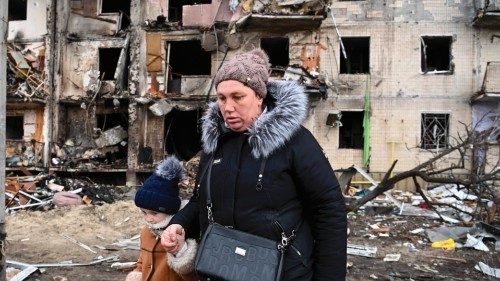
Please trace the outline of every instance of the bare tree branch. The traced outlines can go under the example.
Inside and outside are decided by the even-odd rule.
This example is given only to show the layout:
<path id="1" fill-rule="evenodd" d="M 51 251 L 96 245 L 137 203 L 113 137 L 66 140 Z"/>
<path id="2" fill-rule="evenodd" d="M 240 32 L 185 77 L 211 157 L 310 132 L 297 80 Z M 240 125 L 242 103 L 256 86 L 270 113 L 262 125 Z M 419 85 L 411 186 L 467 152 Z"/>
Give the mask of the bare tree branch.
<path id="1" fill-rule="evenodd" d="M 412 177 L 414 183 L 416 187 L 417 191 L 422 197 L 423 199 L 432 210 L 436 212 L 436 213 L 443 222 L 445 221 L 441 215 L 433 205 L 424 193 L 421 187 L 416 178 L 417 177 Z"/>
<path id="2" fill-rule="evenodd" d="M 416 178 L 419 178 L 427 183 L 440 184 L 455 184 L 468 190 L 468 192 L 477 196 L 477 204 L 478 208 L 484 208 L 485 203 L 481 202 L 481 198 L 489 198 L 493 200 L 495 195 L 491 188 L 495 187 L 499 179 L 500 170 L 498 166 L 500 159 L 496 158 L 496 165 L 487 173 L 484 172 L 485 163 L 481 163 L 482 166 L 475 166 L 477 148 L 487 151 L 490 144 L 488 139 L 490 135 L 496 128 L 492 128 L 479 132 L 475 131 L 464 125 L 466 135 L 458 134 L 457 137 L 452 139 L 454 144 L 443 150 L 435 153 L 433 157 L 409 170 L 392 175 L 397 161 L 395 160 L 380 182 L 374 189 L 368 192 L 362 197 L 352 202 L 348 205 L 348 209 L 354 211 L 358 210 L 361 206 L 394 187 L 399 182 L 408 178 L 412 178 L 418 193 L 421 194 L 425 202 L 442 218 L 433 205 L 446 206 L 463 213 L 473 216 L 475 215 L 462 210 L 453 205 L 433 202 L 427 198 Z"/>

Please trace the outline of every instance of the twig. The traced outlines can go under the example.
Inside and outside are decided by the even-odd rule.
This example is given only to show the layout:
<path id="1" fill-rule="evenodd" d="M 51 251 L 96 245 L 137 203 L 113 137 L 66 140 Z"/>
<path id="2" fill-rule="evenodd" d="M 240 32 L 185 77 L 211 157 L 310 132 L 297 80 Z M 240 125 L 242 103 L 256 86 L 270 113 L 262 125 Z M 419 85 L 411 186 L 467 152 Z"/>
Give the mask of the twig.
<path id="1" fill-rule="evenodd" d="M 104 258 L 87 263 L 60 263 L 40 264 L 28 264 L 20 262 L 13 261 L 11 260 L 7 260 L 7 264 L 16 265 L 29 265 L 34 266 L 39 268 L 54 267 L 63 267 L 82 266 L 86 266 L 93 265 L 101 263 L 105 261 L 117 259 L 119 257 L 117 256 L 109 256 L 111 257 Z"/>
<path id="2" fill-rule="evenodd" d="M 437 214 L 441 220 L 442 221 L 444 222 L 445 221 L 441 215 L 429 200 L 426 196 L 422 190 L 420 185 L 417 180 L 415 176 L 412 176 L 413 180 L 416 187 L 417 192 L 421 195 L 423 199 L 434 212 L 437 213 Z"/>
<path id="3" fill-rule="evenodd" d="M 8 196 L 11 198 L 6 204 L 6 207 L 10 206 L 13 202 L 15 200 L 17 200 L 17 202 L 20 202 L 19 199 L 15 198 L 17 197 L 19 193 L 17 191 L 16 194 L 12 196 Z M 11 194 L 7 193 L 5 194 L 9 194 L 9 195 Z"/>
<path id="4" fill-rule="evenodd" d="M 76 244 L 81 247 L 95 254 L 97 254 L 97 252 L 93 250 L 88 246 L 80 242 L 75 239 L 63 234 L 61 234 L 61 236 Z"/>
<path id="5" fill-rule="evenodd" d="M 99 17 L 85 15 L 81 13 L 79 13 L 75 11 L 71 11 L 71 13 L 81 16 L 85 18 L 89 18 L 94 19 L 100 21 L 106 22 L 114 24 L 118 23 L 116 22 L 118 21 Z"/>
<path id="6" fill-rule="evenodd" d="M 457 258 L 441 256 L 435 256 L 423 255 L 423 257 L 428 258 L 442 259 L 443 260 L 456 261 L 464 263 L 468 263 L 467 262 L 466 260 L 461 258 Z"/>

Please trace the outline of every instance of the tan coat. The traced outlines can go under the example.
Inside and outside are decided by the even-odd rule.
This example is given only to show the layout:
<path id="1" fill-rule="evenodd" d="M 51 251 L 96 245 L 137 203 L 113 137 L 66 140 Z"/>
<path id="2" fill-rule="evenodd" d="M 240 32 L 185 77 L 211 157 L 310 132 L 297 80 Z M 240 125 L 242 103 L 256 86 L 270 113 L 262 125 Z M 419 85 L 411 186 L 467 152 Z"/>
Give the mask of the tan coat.
<path id="1" fill-rule="evenodd" d="M 192 274 L 181 276 L 168 266 L 167 259 L 167 253 L 161 245 L 161 240 L 147 227 L 143 227 L 140 236 L 140 245 L 141 249 L 136 269 L 128 275 L 126 281 L 181 281 L 186 280 L 193 281 L 198 279 Z"/>

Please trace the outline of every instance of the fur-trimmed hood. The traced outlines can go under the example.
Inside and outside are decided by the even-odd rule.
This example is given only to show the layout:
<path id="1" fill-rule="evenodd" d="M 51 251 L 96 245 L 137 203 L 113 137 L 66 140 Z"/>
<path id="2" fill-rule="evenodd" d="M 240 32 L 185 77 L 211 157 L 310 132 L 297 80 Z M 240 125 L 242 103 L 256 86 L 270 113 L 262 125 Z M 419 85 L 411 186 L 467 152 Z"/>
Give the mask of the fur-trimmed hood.
<path id="1" fill-rule="evenodd" d="M 254 123 L 247 130 L 249 144 L 252 149 L 252 155 L 256 158 L 267 157 L 287 142 L 300 127 L 307 115 L 308 101 L 307 97 L 302 86 L 292 81 L 269 81 L 267 85 L 268 97 L 265 101 L 267 107 Z M 202 137 L 203 149 L 205 153 L 212 153 L 216 150 L 220 137 L 225 133 L 224 122 L 218 107 L 217 102 L 212 102 L 202 119 Z"/>

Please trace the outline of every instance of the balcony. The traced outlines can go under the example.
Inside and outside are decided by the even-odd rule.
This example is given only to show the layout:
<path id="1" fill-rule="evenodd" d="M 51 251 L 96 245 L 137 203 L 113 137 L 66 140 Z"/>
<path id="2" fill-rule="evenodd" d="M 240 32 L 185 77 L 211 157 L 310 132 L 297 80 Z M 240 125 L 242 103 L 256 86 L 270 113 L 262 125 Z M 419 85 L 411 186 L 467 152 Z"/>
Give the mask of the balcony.
<path id="1" fill-rule="evenodd" d="M 500 61 L 493 61 L 487 63 L 484 80 L 480 91 L 473 95 L 472 100 L 474 102 L 478 101 L 491 102 L 496 101 L 500 101 Z"/>
<path id="2" fill-rule="evenodd" d="M 473 21 L 473 25 L 478 27 L 485 28 L 500 28 L 500 0 L 480 0 L 476 5 L 483 8 L 477 9 L 475 17 Z"/>

